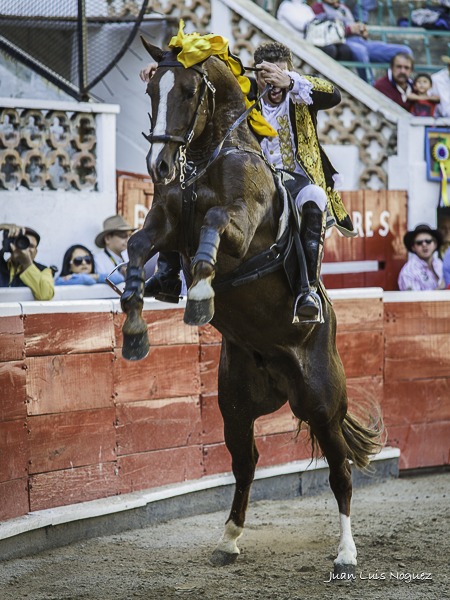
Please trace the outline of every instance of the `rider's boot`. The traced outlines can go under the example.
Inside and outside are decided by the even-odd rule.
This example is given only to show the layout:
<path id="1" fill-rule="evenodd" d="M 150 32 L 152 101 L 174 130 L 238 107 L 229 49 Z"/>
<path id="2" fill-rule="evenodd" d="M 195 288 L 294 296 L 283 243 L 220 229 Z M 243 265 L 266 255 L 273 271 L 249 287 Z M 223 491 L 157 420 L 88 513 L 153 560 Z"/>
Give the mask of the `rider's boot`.
<path id="1" fill-rule="evenodd" d="M 322 315 L 322 307 L 320 298 L 317 292 L 320 279 L 320 273 L 326 227 L 326 211 L 322 211 L 314 202 L 310 201 L 303 204 L 300 236 L 306 260 L 308 278 L 310 289 L 309 293 L 301 295 L 297 298 L 294 312 L 298 316 L 299 320 L 320 320 Z"/>
<path id="2" fill-rule="evenodd" d="M 158 259 L 156 273 L 151 277 L 145 288 L 145 296 L 152 296 L 161 301 L 172 303 L 178 303 L 181 291 L 182 285 L 180 277 L 180 255 L 176 252 L 160 252 Z"/>

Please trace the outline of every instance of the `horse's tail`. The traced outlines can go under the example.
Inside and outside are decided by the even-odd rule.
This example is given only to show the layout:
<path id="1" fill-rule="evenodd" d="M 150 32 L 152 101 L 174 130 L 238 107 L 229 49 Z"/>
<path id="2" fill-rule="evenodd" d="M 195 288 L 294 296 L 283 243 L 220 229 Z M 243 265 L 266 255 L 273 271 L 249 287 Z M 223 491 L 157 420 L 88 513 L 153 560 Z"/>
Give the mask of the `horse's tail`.
<path id="1" fill-rule="evenodd" d="M 379 404 L 373 399 L 368 399 L 362 403 L 353 403 L 353 407 L 358 416 L 347 411 L 342 424 L 342 432 L 347 448 L 347 458 L 352 461 L 355 466 L 360 469 L 364 469 L 368 467 L 371 456 L 378 454 L 385 445 L 387 436 Z M 317 439 L 310 427 L 307 425 L 308 433 L 308 440 L 311 444 L 312 450 L 312 459 L 323 456 Z M 302 427 L 302 421 L 300 421 L 298 426 L 297 437 Z"/>
<path id="2" fill-rule="evenodd" d="M 377 404 L 368 414 L 369 422 L 368 426 L 364 425 L 361 420 L 348 411 L 342 424 L 342 431 L 347 447 L 347 458 L 352 461 L 357 468 L 364 469 L 369 465 L 369 460 L 370 456 L 379 453 L 385 445 L 386 441 L 385 429 L 381 414 L 380 408 Z"/>

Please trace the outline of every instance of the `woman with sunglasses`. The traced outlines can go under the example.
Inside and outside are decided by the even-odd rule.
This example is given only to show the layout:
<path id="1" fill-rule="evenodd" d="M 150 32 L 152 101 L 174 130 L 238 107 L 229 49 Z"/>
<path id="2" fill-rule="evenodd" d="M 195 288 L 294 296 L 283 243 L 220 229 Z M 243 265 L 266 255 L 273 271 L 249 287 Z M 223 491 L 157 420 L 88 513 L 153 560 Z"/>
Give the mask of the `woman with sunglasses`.
<path id="1" fill-rule="evenodd" d="M 97 283 L 104 283 L 108 273 L 95 273 L 94 258 L 90 250 L 84 246 L 78 244 L 70 247 L 64 255 L 62 269 L 60 275 L 55 281 L 55 285 L 93 285 Z M 116 271 L 111 275 L 110 280 L 117 285 L 123 281 L 123 277 Z"/>

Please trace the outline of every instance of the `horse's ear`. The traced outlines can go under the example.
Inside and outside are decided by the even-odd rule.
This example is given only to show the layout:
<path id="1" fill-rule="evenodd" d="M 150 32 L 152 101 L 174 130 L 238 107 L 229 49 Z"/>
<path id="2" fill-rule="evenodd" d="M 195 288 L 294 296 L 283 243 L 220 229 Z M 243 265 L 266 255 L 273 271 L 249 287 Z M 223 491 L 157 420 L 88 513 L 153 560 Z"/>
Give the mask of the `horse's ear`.
<path id="1" fill-rule="evenodd" d="M 156 46 L 154 46 L 147 42 L 143 36 L 141 35 L 140 37 L 143 45 L 146 50 L 155 61 L 159 63 L 163 60 L 164 56 L 164 51 Z"/>

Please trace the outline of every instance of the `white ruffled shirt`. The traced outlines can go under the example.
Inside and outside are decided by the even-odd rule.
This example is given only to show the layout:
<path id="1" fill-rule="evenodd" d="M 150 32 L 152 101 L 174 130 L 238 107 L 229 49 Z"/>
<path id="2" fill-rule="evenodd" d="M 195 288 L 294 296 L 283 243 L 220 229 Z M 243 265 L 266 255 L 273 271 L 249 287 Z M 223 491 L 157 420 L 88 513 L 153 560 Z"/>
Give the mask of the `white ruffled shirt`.
<path id="1" fill-rule="evenodd" d="M 276 168 L 286 170 L 300 174 L 305 175 L 303 170 L 295 159 L 296 150 L 294 147 L 294 137 L 289 116 L 289 101 L 291 98 L 294 103 L 312 104 L 311 93 L 313 87 L 312 83 L 297 73 L 285 71 L 294 81 L 293 89 L 287 94 L 284 102 L 276 106 L 272 106 L 263 100 L 262 103 L 262 113 L 267 122 L 277 131 L 278 136 L 274 137 L 265 137 L 261 143 L 261 147 L 268 161 L 272 165 Z"/>

